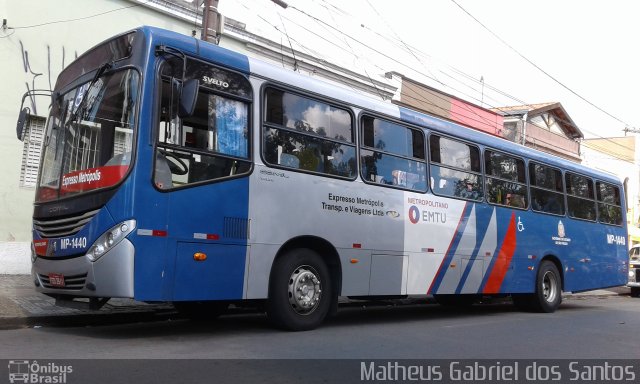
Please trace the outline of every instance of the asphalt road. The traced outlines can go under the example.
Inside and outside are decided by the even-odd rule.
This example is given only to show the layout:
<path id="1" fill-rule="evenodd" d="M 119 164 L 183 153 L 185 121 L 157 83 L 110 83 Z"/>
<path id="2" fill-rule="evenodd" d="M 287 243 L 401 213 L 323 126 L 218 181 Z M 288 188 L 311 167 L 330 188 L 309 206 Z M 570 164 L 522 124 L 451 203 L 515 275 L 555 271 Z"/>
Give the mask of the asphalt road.
<path id="1" fill-rule="evenodd" d="M 576 296 L 567 298 L 555 314 L 518 313 L 510 304 L 499 303 L 478 305 L 463 310 L 446 308 L 434 304 L 390 306 L 360 306 L 341 308 L 337 316 L 315 331 L 292 333 L 273 329 L 263 314 L 240 314 L 225 316 L 211 323 L 200 323 L 182 319 L 122 324 L 78 327 L 44 326 L 0 331 L 0 359 L 287 359 L 569 359 L 640 359 L 640 299 L 623 296 L 610 295 L 606 296 Z"/>

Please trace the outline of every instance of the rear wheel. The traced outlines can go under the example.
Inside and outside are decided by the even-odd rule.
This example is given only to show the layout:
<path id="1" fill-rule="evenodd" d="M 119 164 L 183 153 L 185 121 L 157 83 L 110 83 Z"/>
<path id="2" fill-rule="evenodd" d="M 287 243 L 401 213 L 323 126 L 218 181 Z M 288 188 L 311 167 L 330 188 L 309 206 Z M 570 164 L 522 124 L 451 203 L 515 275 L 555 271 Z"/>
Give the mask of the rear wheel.
<path id="1" fill-rule="evenodd" d="M 270 278 L 269 296 L 267 302 L 267 314 L 271 321 L 277 326 L 284 329 L 295 331 L 311 330 L 319 326 L 326 317 L 331 307 L 333 295 L 328 267 L 317 253 L 309 249 L 297 249 L 287 253 L 275 261 Z"/>
<path id="2" fill-rule="evenodd" d="M 559 307 L 562 301 L 562 282 L 560 274 L 555 264 L 551 261 L 545 260 L 540 265 L 537 273 L 535 294 L 515 295 L 513 297 L 514 304 L 520 309 L 537 312 L 552 313 Z"/>

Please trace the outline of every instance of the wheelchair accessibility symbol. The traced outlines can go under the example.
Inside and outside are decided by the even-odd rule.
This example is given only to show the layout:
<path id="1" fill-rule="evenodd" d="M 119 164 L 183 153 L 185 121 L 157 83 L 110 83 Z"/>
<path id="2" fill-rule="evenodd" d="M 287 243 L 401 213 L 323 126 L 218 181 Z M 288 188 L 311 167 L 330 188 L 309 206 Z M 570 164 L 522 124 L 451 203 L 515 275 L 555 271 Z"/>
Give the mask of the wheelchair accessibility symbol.
<path id="1" fill-rule="evenodd" d="M 520 215 L 519 217 L 518 215 L 518 219 L 517 228 L 518 232 L 521 232 L 525 230 L 524 224 L 521 221 Z"/>

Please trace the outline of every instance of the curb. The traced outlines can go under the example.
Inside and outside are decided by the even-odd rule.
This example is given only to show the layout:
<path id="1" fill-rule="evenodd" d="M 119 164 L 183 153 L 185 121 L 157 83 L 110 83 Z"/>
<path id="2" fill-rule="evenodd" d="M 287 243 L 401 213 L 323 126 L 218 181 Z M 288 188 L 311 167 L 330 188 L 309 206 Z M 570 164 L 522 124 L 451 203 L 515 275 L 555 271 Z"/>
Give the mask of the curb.
<path id="1" fill-rule="evenodd" d="M 43 326 L 70 327 L 85 326 L 113 325 L 140 322 L 165 321 L 182 318 L 174 309 L 153 309 L 151 310 L 135 310 L 124 312 L 88 313 L 75 314 L 45 315 L 41 316 L 3 317 L 0 318 L 0 330 L 4 330 L 26 328 L 33 328 Z"/>

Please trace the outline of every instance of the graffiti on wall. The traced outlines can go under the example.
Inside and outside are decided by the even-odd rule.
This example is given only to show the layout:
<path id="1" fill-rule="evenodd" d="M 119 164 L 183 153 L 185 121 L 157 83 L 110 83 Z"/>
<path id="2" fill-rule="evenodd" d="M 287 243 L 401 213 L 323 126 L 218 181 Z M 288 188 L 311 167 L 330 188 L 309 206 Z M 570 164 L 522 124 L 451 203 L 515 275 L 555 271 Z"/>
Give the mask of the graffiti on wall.
<path id="1" fill-rule="evenodd" d="M 52 73 L 52 54 L 50 45 L 46 44 L 46 49 L 40 53 L 46 55 L 46 60 L 39 60 L 38 62 L 47 63 L 40 68 L 33 68 L 30 60 L 30 56 L 33 51 L 29 51 L 20 39 L 20 44 L 23 68 L 26 77 L 25 84 L 27 92 L 31 92 L 29 99 L 31 110 L 34 115 L 38 115 L 34 92 L 38 90 L 52 91 L 55 77 Z M 60 73 L 65 66 L 66 50 L 63 45 L 61 48 L 61 64 L 59 68 L 54 68 L 56 74 Z M 77 50 L 74 58 L 78 57 Z"/>

